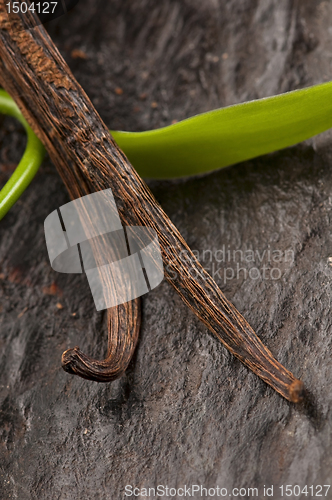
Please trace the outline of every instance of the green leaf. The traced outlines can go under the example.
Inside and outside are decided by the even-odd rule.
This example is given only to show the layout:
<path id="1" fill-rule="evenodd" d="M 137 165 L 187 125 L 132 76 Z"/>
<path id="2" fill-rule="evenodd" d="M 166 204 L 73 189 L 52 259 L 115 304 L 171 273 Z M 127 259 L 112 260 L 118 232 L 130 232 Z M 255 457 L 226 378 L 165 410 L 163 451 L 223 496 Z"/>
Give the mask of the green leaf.
<path id="1" fill-rule="evenodd" d="M 294 91 L 271 97 L 231 106 L 198 115 L 175 124 L 160 129 L 144 132 L 112 132 L 113 137 L 141 176 L 152 178 L 169 178 L 193 175 L 211 171 L 290 146 L 307 139 L 332 127 L 332 84 L 330 82 Z"/>

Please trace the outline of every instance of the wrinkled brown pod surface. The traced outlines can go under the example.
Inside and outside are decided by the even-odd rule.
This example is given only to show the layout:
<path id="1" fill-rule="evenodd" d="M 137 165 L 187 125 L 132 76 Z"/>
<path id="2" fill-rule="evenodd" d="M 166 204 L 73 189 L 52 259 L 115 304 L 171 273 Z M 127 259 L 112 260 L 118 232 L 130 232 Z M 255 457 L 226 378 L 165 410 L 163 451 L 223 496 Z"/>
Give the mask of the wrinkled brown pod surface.
<path id="1" fill-rule="evenodd" d="M 249 368 L 288 400 L 299 403 L 303 396 L 303 384 L 289 371 L 279 363 L 262 343 L 244 318 L 226 298 L 212 278 L 201 266 L 178 231 L 156 201 L 150 191 L 111 138 L 106 127 L 86 95 L 73 76 L 68 67 L 43 28 L 27 29 L 34 25 L 30 15 L 9 21 L 5 11 L 4 0 L 0 4 L 0 43 L 1 68 L 0 82 L 15 99 L 29 123 L 44 144 L 67 187 L 74 186 L 78 197 L 82 191 L 88 192 L 112 187 L 114 195 L 123 225 L 145 225 L 154 228 L 158 234 L 165 266 L 165 276 L 179 293 L 183 300 L 227 348 Z M 186 251 L 188 256 L 187 262 L 181 256 Z M 192 277 L 192 270 L 197 270 L 197 278 Z M 175 272 L 176 279 L 172 279 Z"/>
<path id="2" fill-rule="evenodd" d="M 137 343 L 140 326 L 140 298 L 107 310 L 108 334 L 108 351 L 106 359 L 102 361 L 95 360 L 85 354 L 77 347 L 72 348 L 64 352 L 62 356 L 62 365 L 65 371 L 69 373 L 81 376 L 83 378 L 100 382 L 109 382 L 114 380 L 123 374 L 132 358 Z"/>
<path id="3" fill-rule="evenodd" d="M 141 322 L 141 302 L 139 297 L 131 301 L 126 302 L 110 308 L 107 310 L 108 344 L 107 357 L 102 361 L 94 359 L 81 351 L 78 346 L 69 349 L 64 352 L 62 356 L 62 366 L 68 373 L 77 375 L 83 378 L 100 382 L 109 382 L 114 380 L 121 376 L 125 371 L 133 356 L 138 339 Z M 99 269 L 104 263 L 103 257 L 106 257 L 108 240 L 104 233 L 97 238 L 90 239 L 91 251 Z M 96 223 L 96 214 L 89 213 L 84 208 L 82 212 L 78 212 L 81 223 L 87 235 L 90 227 Z M 111 295 L 114 290 L 114 284 L 108 280 L 106 284 L 105 295 Z M 113 259 L 120 259 L 121 255 L 118 248 L 113 248 Z M 82 192 L 80 186 L 74 186 L 83 194 L 87 195 L 90 192 Z M 73 191 L 73 187 L 71 184 L 68 189 L 70 195 Z"/>

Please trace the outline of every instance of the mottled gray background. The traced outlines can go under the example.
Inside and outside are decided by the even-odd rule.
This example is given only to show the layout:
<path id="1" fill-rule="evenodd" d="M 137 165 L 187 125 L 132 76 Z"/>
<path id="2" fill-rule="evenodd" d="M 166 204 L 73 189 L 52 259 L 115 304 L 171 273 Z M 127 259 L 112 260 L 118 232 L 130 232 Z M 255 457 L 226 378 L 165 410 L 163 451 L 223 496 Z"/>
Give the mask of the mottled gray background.
<path id="1" fill-rule="evenodd" d="M 78 344 L 84 352 L 102 358 L 107 346 L 104 312 L 96 313 L 85 277 L 57 274 L 49 266 L 43 232 L 43 221 L 51 211 L 70 200 L 52 164 L 47 159 L 26 193 L 0 224 L 0 497 L 4 499 L 123 500 L 125 485 L 144 487 L 200 484 L 206 487 L 258 487 L 262 498 L 263 486 L 274 485 L 274 498 L 279 498 L 279 485 L 329 485 L 332 479 L 331 422 L 332 415 L 331 314 L 332 244 L 330 223 L 332 212 L 332 156 L 331 133 L 326 133 L 301 145 L 201 177 L 177 181 L 149 182 L 155 196 L 196 252 L 221 249 L 266 252 L 262 261 L 240 263 L 245 268 L 268 266 L 267 251 L 294 252 L 294 260 L 274 264 L 280 271 L 280 279 L 245 279 L 244 272 L 225 283 L 221 272 L 215 279 L 277 358 L 305 382 L 312 395 L 311 403 L 300 407 L 288 403 L 228 353 L 181 301 L 166 281 L 143 298 L 143 321 L 138 348 L 126 375 L 111 384 L 99 384 L 68 375 L 61 369 L 61 352 Z M 70 14 L 47 25 L 52 37 L 110 129 L 143 130 L 165 125 L 203 111 L 332 80 L 332 3 L 318 0 L 82 0 Z M 10 176 L 24 148 L 24 133 L 13 119 L 0 117 L 0 186 Z M 205 257 L 204 265 L 212 270 L 212 264 L 235 269 L 237 261 L 220 264 Z"/>

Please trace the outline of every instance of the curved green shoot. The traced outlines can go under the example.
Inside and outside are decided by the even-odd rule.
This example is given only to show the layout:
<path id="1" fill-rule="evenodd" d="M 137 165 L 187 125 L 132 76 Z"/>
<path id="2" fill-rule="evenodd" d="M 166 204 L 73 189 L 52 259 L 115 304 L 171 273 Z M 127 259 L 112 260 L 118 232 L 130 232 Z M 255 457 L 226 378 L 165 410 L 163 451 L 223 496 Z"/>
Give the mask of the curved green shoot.
<path id="1" fill-rule="evenodd" d="M 112 135 L 140 175 L 144 177 L 162 179 L 195 175 L 211 171 L 297 144 L 332 127 L 332 82 L 322 84 L 270 97 L 231 106 L 201 114 L 166 127 L 145 132 L 133 132 L 111 131 Z M 28 137 L 27 147 L 20 163 L 12 176 L 0 192 L 0 220 L 24 191 L 37 171 L 44 155 L 44 148 L 27 124 L 16 105 L 6 92 L 0 90 L 0 111 L 16 117 L 25 127 Z"/>
<path id="2" fill-rule="evenodd" d="M 330 82 L 254 101 L 243 103 L 204 113 L 163 128 L 145 132 L 111 132 L 116 141 L 141 176 L 153 178 L 169 178 L 193 175 L 211 171 L 297 144 L 332 127 L 332 83 Z"/>
<path id="3" fill-rule="evenodd" d="M 10 115 L 18 119 L 25 129 L 27 134 L 27 143 L 25 151 L 20 162 L 12 175 L 0 192 L 0 221 L 18 199 L 28 186 L 36 174 L 44 157 L 45 151 L 44 147 L 40 141 L 33 132 L 22 115 L 14 101 L 10 97 L 4 90 L 0 89 L 0 112 L 6 114 Z"/>

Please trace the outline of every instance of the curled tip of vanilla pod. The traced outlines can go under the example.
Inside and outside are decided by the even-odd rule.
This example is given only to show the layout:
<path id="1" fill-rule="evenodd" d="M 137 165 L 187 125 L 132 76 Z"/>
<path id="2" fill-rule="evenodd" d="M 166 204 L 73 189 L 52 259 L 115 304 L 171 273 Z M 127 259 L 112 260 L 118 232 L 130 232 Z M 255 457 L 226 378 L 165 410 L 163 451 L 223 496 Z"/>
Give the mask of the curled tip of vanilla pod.
<path id="1" fill-rule="evenodd" d="M 62 368 L 67 372 L 81 377 L 90 380 L 101 382 L 110 382 L 120 377 L 126 370 L 133 356 L 137 344 L 141 320 L 141 313 L 140 300 L 139 298 L 107 310 L 108 331 L 108 353 L 106 359 L 100 361 L 88 356 L 81 351 L 78 346 L 67 350 L 62 355 Z"/>
<path id="2" fill-rule="evenodd" d="M 76 347 L 69 349 L 62 354 L 62 368 L 68 373 L 79 376 L 86 379 L 99 382 L 110 382 L 120 377 L 124 372 L 126 368 L 120 360 L 116 366 L 111 358 L 100 361 L 94 359 L 86 355 L 76 345 Z"/>

